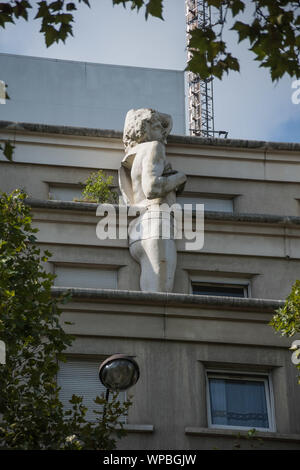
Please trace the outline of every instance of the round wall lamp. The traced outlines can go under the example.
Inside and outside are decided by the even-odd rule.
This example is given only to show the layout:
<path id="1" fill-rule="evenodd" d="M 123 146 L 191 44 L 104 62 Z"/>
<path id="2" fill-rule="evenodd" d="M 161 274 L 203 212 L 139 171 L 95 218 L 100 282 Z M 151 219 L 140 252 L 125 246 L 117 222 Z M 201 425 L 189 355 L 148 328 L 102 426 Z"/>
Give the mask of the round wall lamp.
<path id="1" fill-rule="evenodd" d="M 139 367 L 136 361 L 132 357 L 122 354 L 116 354 L 107 358 L 106 360 L 102 362 L 99 368 L 99 378 L 101 382 L 106 388 L 107 390 L 116 391 L 122 391 L 126 390 L 136 384 L 139 378 L 140 374 Z"/>

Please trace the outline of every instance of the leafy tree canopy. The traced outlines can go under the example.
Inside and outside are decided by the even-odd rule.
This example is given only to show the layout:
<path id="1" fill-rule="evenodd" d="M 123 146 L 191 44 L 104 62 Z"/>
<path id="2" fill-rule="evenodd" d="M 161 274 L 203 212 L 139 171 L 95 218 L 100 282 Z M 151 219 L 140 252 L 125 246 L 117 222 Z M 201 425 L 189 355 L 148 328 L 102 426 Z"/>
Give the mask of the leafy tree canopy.
<path id="1" fill-rule="evenodd" d="M 99 416 L 95 422 L 86 421 L 85 415 L 87 410 L 82 398 L 74 395 L 71 399 L 72 409 L 67 412 L 60 401 L 56 377 L 59 367 L 59 361 L 65 360 L 64 352 L 74 339 L 63 330 L 61 323 L 61 311 L 58 305 L 69 300 L 68 294 L 57 297 L 52 296 L 51 289 L 55 276 L 45 271 L 43 264 L 51 254 L 46 252 L 42 255 L 36 244 L 35 234 L 37 230 L 32 228 L 30 210 L 24 203 L 26 195 L 16 190 L 10 195 L 0 193 L 0 338 L 6 345 L 6 364 L 0 366 L 0 448 L 19 449 L 114 449 L 117 439 L 126 433 L 118 421 L 121 415 L 126 415 L 130 402 L 121 405 L 116 395 L 107 405 L 104 397 L 95 397 L 95 411 Z M 103 405 L 106 411 L 103 416 Z"/>
<path id="2" fill-rule="evenodd" d="M 225 72 L 240 70 L 239 60 L 233 56 L 223 38 L 224 27 L 237 32 L 237 42 L 248 41 L 249 47 L 260 66 L 268 69 L 273 81 L 279 79 L 286 73 L 292 77 L 300 77 L 299 49 L 300 43 L 300 1 L 274 0 L 207 0 L 207 4 L 212 10 L 212 24 L 208 24 L 201 29 L 196 28 L 192 31 L 189 46 L 191 54 L 187 69 L 200 75 L 203 80 L 213 76 L 221 79 Z M 12 0 L 7 2 L 0 2 L 0 27 L 4 28 L 7 23 L 14 23 L 20 18 L 28 20 L 29 10 L 34 6 L 38 8 L 34 19 L 41 20 L 41 27 L 40 32 L 44 35 L 46 46 L 51 46 L 54 42 L 65 41 L 69 35 L 73 35 L 72 25 L 75 12 L 82 3 L 90 6 L 89 0 L 72 0 L 40 1 L 35 3 L 27 0 Z M 121 4 L 125 7 L 129 6 L 132 10 L 144 10 L 146 19 L 151 16 L 163 19 L 163 0 L 111 0 L 114 5 Z"/>

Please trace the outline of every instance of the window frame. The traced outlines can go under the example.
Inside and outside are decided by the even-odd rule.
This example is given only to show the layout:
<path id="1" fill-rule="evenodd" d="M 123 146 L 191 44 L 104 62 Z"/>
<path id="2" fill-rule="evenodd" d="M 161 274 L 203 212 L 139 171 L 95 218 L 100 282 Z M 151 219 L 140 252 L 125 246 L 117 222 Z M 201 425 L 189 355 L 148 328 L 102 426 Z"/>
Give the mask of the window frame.
<path id="1" fill-rule="evenodd" d="M 238 195 L 225 195 L 216 193 L 212 194 L 206 194 L 195 192 L 184 192 L 183 194 L 177 197 L 177 202 L 182 208 L 184 204 L 194 204 L 194 210 L 196 204 L 204 204 L 204 211 L 211 212 L 219 212 L 227 214 L 233 214 L 235 211 L 235 200 Z M 223 201 L 225 201 L 229 204 L 225 210 L 212 208 L 208 209 L 205 208 L 205 205 L 208 205 L 208 201 L 213 202 L 211 203 L 217 205 L 220 204 L 221 206 Z M 230 205 L 230 211 L 228 209 Z"/>
<path id="2" fill-rule="evenodd" d="M 276 432 L 275 417 L 274 399 L 272 382 L 270 373 L 264 372 L 257 372 L 234 370 L 206 369 L 206 394 L 207 416 L 208 427 L 216 429 L 228 429 L 250 431 L 248 430 L 255 429 L 264 432 Z M 212 423 L 211 408 L 210 389 L 209 378 L 228 379 L 235 379 L 253 381 L 263 381 L 264 383 L 266 402 L 268 417 L 269 427 L 267 428 L 248 426 L 240 426 L 217 424 Z"/>
<path id="3" fill-rule="evenodd" d="M 70 262 L 63 262 L 51 261 L 52 268 L 52 272 L 56 277 L 54 280 L 54 287 L 65 287 L 69 289 L 72 288 L 91 288 L 87 286 L 77 285 L 69 285 L 72 283 L 67 281 L 64 284 L 56 282 L 59 278 L 59 270 L 62 268 L 69 271 L 70 274 L 74 269 L 74 274 L 80 270 L 86 269 L 91 274 L 102 271 L 103 273 L 107 271 L 114 272 L 115 276 L 114 283 L 114 287 L 97 287 L 103 289 L 109 289 L 118 290 L 119 278 L 119 273 L 120 265 L 106 265 L 86 263 Z"/>
<path id="4" fill-rule="evenodd" d="M 200 284 L 209 286 L 224 287 L 240 287 L 244 289 L 244 297 L 239 298 L 251 298 L 251 283 L 250 279 L 229 277 L 215 277 L 200 275 L 202 276 L 190 276 L 190 294 L 195 295 L 203 295 L 201 294 L 193 294 L 193 284 Z M 225 297 L 230 297 L 229 295 Z"/>

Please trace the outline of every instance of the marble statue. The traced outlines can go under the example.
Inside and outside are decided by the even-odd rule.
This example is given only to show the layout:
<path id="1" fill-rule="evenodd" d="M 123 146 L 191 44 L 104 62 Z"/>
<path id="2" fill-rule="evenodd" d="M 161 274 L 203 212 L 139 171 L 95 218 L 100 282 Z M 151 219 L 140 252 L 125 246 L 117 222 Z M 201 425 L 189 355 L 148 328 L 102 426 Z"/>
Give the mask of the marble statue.
<path id="1" fill-rule="evenodd" d="M 172 120 L 171 116 L 149 109 L 133 109 L 127 112 L 124 128 L 123 139 L 125 150 L 125 155 L 119 171 L 119 179 L 120 189 L 126 205 L 139 207 L 139 214 L 130 225 L 128 231 L 130 253 L 141 266 L 140 287 L 142 291 L 165 292 L 172 292 L 177 256 L 174 235 L 174 218 L 164 208 L 172 206 L 176 201 L 176 193 L 182 190 L 186 181 L 186 175 L 179 171 L 174 171 L 166 159 L 165 148 L 166 140 L 172 128 Z M 170 236 L 166 238 L 162 234 L 163 224 L 169 225 Z"/>

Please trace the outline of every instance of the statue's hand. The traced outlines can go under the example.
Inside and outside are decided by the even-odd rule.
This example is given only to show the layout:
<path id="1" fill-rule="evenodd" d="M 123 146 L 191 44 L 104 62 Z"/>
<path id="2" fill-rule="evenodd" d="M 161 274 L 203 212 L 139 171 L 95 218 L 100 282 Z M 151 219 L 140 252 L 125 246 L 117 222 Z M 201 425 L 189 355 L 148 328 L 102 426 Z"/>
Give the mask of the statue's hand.
<path id="1" fill-rule="evenodd" d="M 179 191 L 179 188 L 183 188 L 186 182 L 187 178 L 185 174 L 183 172 L 171 169 L 168 171 L 166 171 L 166 166 L 165 168 L 162 176 L 168 177 L 169 176 L 173 176 L 175 177 L 177 181 L 176 191 Z"/>
<path id="2" fill-rule="evenodd" d="M 167 176 L 177 173 L 176 171 L 172 169 L 172 167 L 170 163 L 167 163 L 164 168 L 162 176 Z"/>
<path id="3" fill-rule="evenodd" d="M 184 189 L 187 179 L 186 175 L 182 172 L 178 171 L 177 173 L 178 179 L 179 184 L 178 185 L 176 188 L 176 193 L 181 193 Z"/>
<path id="4" fill-rule="evenodd" d="M 176 191 L 176 194 L 179 194 L 183 192 L 185 185 L 185 183 L 184 183 L 178 187 Z"/>
<path id="5" fill-rule="evenodd" d="M 177 171 L 178 182 L 181 184 L 185 183 L 187 181 L 187 177 L 183 172 L 179 171 Z"/>

